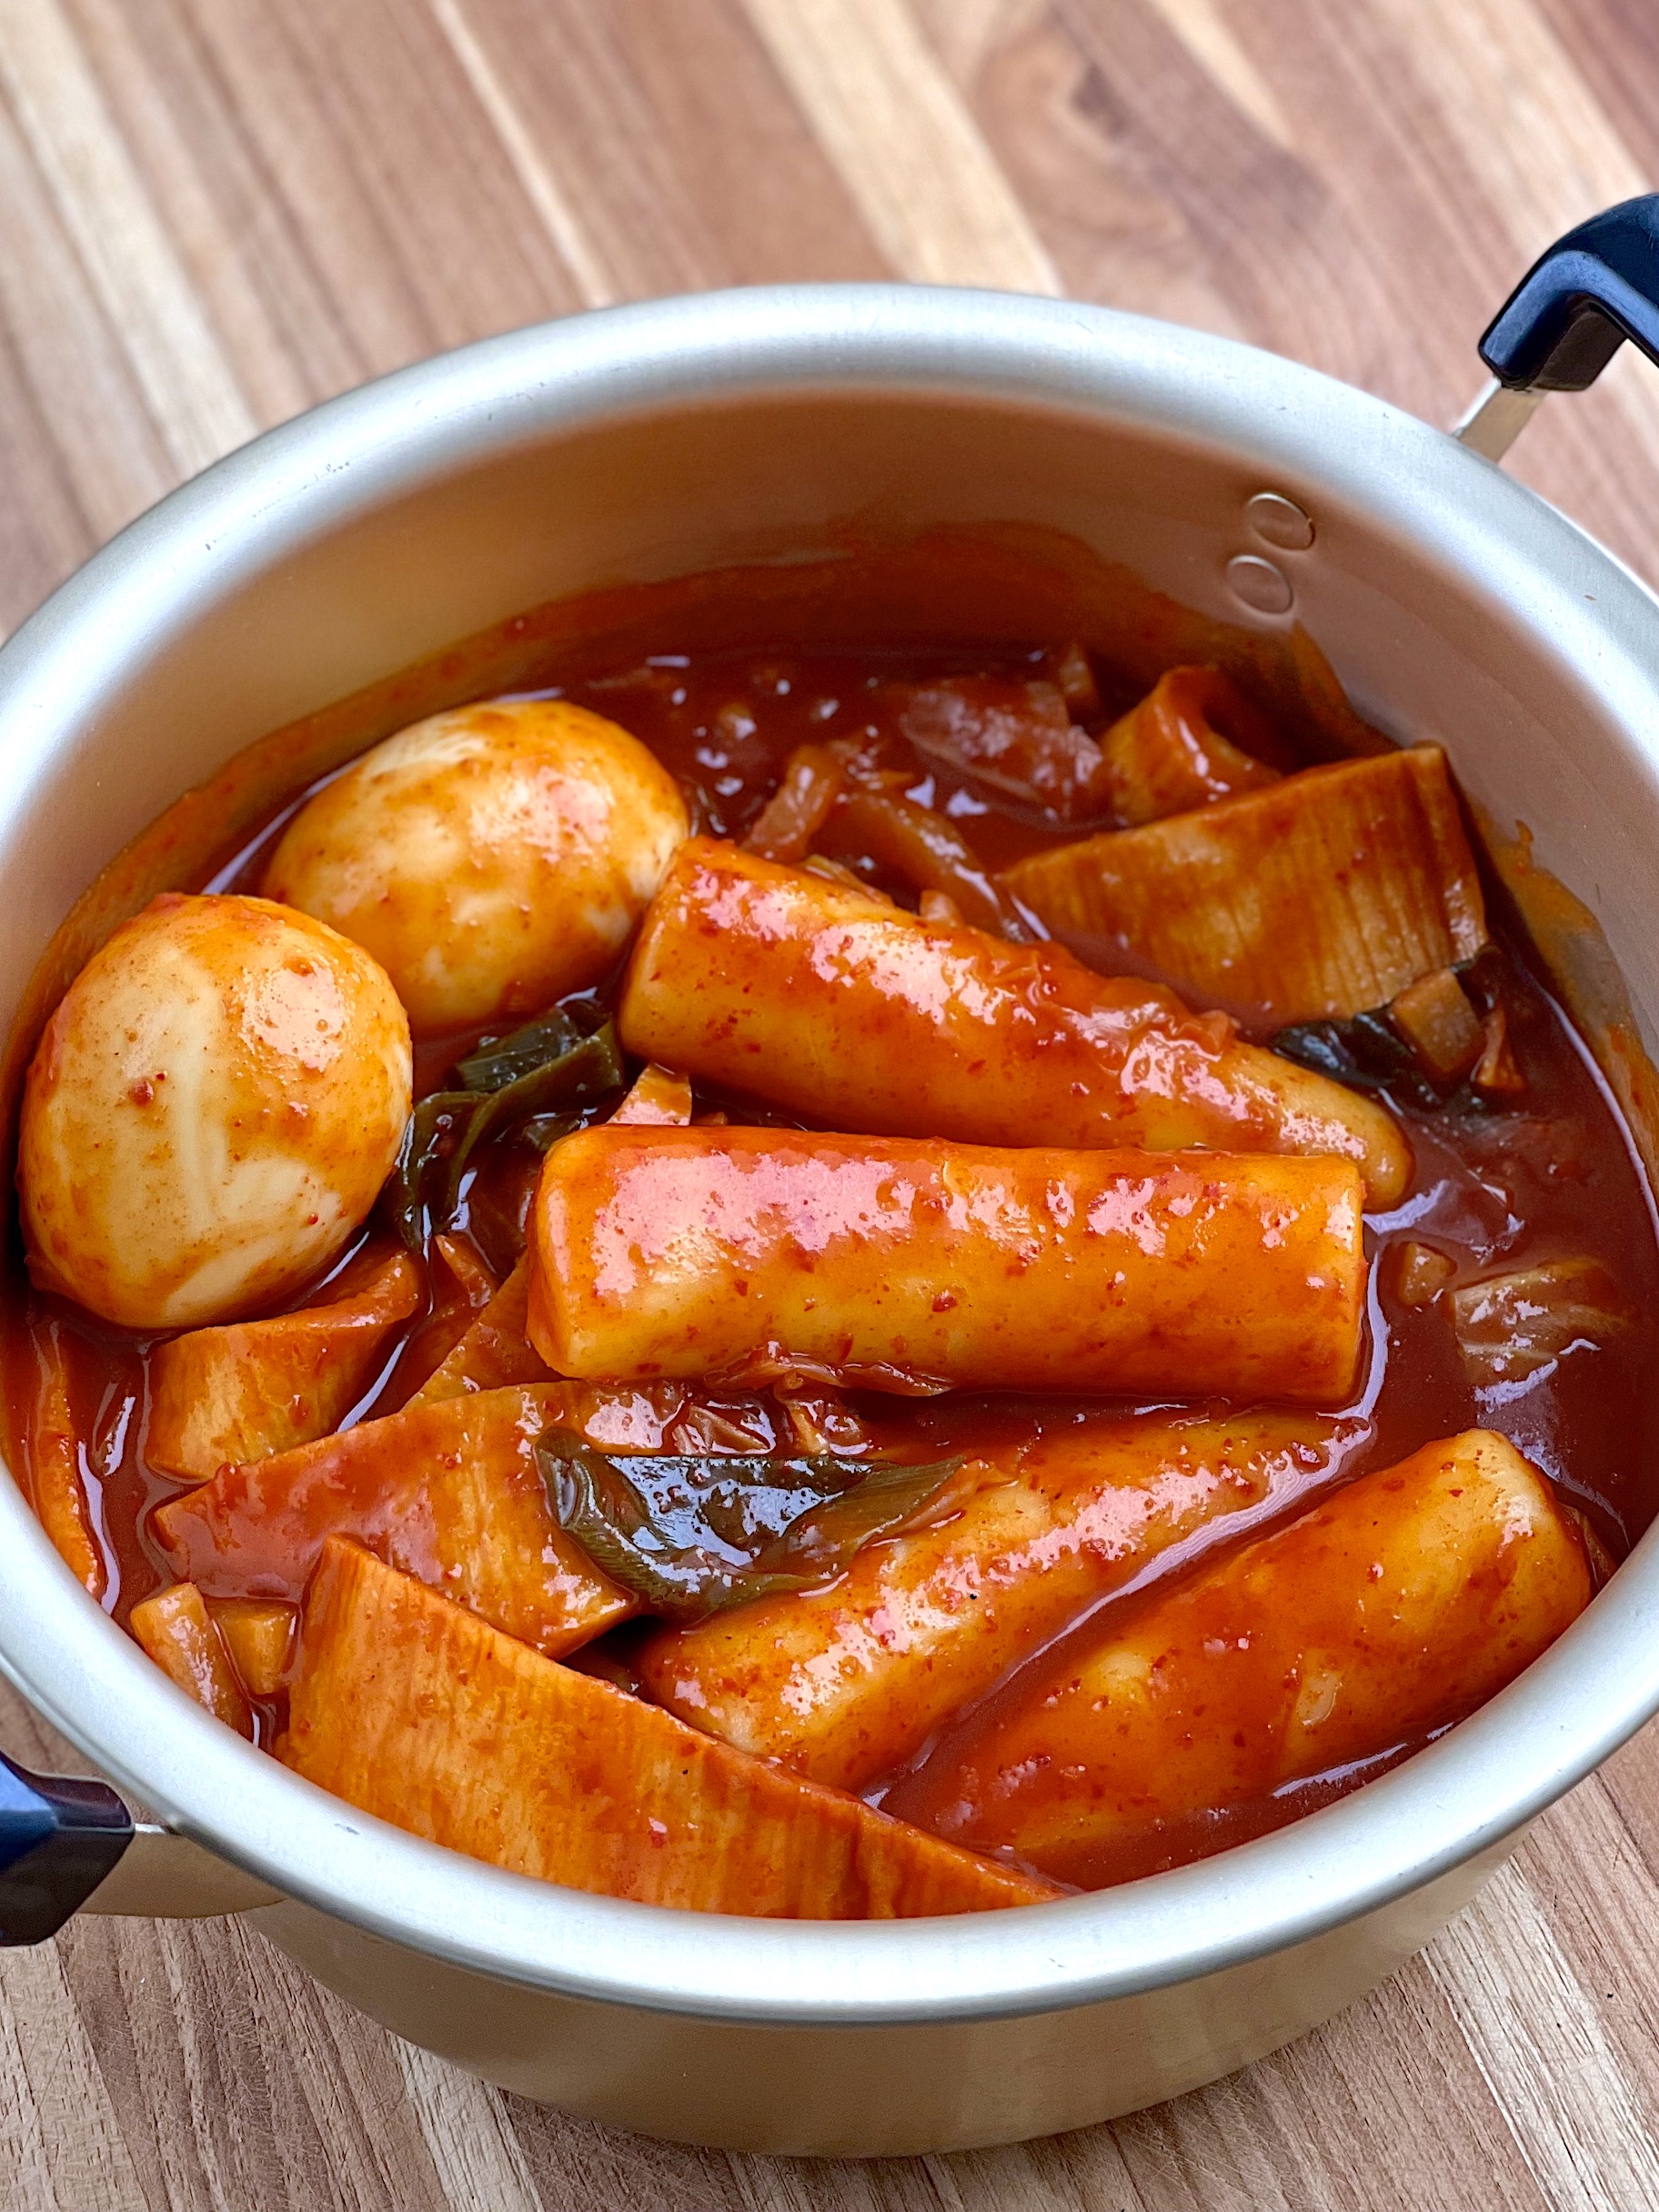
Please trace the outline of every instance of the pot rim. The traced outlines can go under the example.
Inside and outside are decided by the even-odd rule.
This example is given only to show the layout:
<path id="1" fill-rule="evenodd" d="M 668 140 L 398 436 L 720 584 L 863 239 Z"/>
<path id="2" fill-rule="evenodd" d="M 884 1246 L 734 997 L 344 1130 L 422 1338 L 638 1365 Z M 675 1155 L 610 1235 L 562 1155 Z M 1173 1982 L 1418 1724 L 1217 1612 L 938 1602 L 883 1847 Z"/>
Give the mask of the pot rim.
<path id="1" fill-rule="evenodd" d="M 0 716 L 8 733 L 7 788 L 0 797 L 0 865 L 45 787 L 61 748 L 128 671 L 189 627 L 194 612 L 243 588 L 290 553 L 424 480 L 544 437 L 656 408 L 801 394 L 919 395 L 1116 418 L 1215 450 L 1316 510 L 1357 507 L 1421 565 L 1451 573 L 1519 614 L 1659 783 L 1659 609 L 1644 586 L 1547 503 L 1421 421 L 1356 388 L 1237 342 L 1077 303 L 924 287 L 820 285 L 696 295 L 591 313 L 488 339 L 384 377 L 264 435 L 168 496 L 94 557 L 0 650 Z M 503 1980 L 654 2010 L 808 2026 L 943 2022 L 1069 2008 L 1189 1980 L 1309 1939 L 1420 1887 L 1511 1836 L 1659 1710 L 1659 1523 L 1578 1623 L 1518 1681 L 1444 1738 L 1353 1795 L 1268 1836 L 1183 1868 L 1056 1905 L 928 1922 L 827 1924 L 742 1920 L 596 1897 L 504 1873 L 404 1834 L 302 1781 L 213 1721 L 156 1670 L 78 1587 L 13 1483 L 0 1483 L 0 1670 L 64 1733 L 171 1825 L 295 1898 L 388 1940 Z"/>

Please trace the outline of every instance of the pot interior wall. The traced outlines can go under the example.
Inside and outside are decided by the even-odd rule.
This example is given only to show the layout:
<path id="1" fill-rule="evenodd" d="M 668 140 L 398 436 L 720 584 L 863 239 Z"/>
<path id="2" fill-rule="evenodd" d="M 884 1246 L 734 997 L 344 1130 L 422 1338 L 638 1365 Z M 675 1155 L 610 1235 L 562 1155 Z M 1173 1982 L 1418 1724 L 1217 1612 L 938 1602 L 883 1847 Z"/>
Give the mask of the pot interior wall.
<path id="1" fill-rule="evenodd" d="M 1558 923 L 1553 956 L 1574 970 L 1580 1013 L 1643 1131 L 1655 1126 L 1642 1031 L 1659 998 L 1659 940 L 1644 923 L 1652 854 L 1659 846 L 1659 784 L 1538 626 L 1490 590 L 1408 545 L 1331 489 L 1275 478 L 1187 438 L 1093 414 L 967 397 L 860 393 L 713 401 L 569 428 L 426 477 L 267 551 L 228 556 L 187 605 L 109 642 L 109 671 L 88 668 L 57 722 L 58 743 L 0 828 L 0 1011 L 14 1037 L 4 1084 L 8 1106 L 44 1014 L 87 952 L 157 888 L 188 880 L 282 792 L 406 720 L 457 699 L 664 640 L 664 629 L 749 641 L 799 633 L 803 596 L 790 599 L 790 567 L 948 526 L 998 526 L 1006 559 L 950 592 L 904 590 L 902 558 L 888 564 L 900 632 L 1007 637 L 1087 633 L 1156 666 L 1250 633 L 1284 648 L 1303 625 L 1360 707 L 1393 736 L 1442 740 L 1501 850 L 1524 827 L 1532 867 L 1511 871 L 1523 895 L 1558 879 L 1586 902 L 1613 951 L 1584 940 L 1585 911 L 1543 899 L 1540 928 Z M 1244 503 L 1262 488 L 1291 493 L 1314 518 L 1312 548 L 1272 555 L 1296 593 L 1285 618 L 1254 617 L 1228 588 L 1228 559 L 1262 548 L 1249 530 Z M 753 591 L 721 599 L 615 590 L 749 563 L 773 567 Z M 53 932 L 129 840 L 251 746 L 242 767 L 199 792 L 98 888 L 25 992 Z M 1194 613 L 1185 638 L 1152 636 L 1131 577 Z M 856 590 L 814 618 L 821 633 L 870 634 L 872 602 Z M 580 596 L 578 618 L 514 625 L 511 617 Z"/>

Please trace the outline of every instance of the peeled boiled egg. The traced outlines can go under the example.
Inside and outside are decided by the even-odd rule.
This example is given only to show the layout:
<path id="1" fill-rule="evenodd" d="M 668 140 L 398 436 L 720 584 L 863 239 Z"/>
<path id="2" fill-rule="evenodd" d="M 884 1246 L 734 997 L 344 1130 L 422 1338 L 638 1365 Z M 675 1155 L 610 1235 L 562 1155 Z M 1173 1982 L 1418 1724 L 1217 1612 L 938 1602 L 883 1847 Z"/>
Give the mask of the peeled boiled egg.
<path id="1" fill-rule="evenodd" d="M 266 893 L 327 921 L 372 952 L 390 974 L 417 1031 L 424 1034 L 539 1011 L 557 997 L 598 980 L 617 959 L 689 827 L 676 782 L 641 742 L 609 720 L 563 701 L 488 701 L 437 715 L 386 740 L 307 803 L 280 839 L 263 883 Z"/>
<path id="2" fill-rule="evenodd" d="M 139 1329 L 187 1327 L 243 1317 L 290 1297 L 338 1254 L 370 1210 L 394 1161 L 411 1107 L 412 1060 L 408 1023 L 387 975 L 367 952 L 322 922 L 260 898 L 165 894 L 116 932 L 75 978 L 47 1026 L 26 1078 L 17 1171 L 31 1276 L 39 1287 L 65 1293 L 106 1320 Z"/>

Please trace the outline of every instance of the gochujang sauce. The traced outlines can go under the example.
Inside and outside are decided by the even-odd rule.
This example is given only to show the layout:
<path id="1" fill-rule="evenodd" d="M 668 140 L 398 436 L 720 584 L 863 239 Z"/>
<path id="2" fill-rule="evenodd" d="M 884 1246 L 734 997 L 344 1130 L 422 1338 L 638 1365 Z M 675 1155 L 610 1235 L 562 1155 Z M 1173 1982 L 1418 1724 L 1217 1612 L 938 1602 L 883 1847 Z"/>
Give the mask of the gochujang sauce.
<path id="1" fill-rule="evenodd" d="M 1394 1463 L 1429 1441 L 1480 1426 L 1509 1437 L 1582 1516 L 1603 1569 L 1622 1558 L 1653 1515 L 1659 1453 L 1659 1262 L 1649 1191 L 1615 1105 L 1494 886 L 1488 890 L 1512 1046 L 1523 1082 L 1513 1104 L 1493 1105 L 1465 1086 L 1441 1099 L 1383 1081 L 1382 1093 L 1408 1132 L 1416 1165 L 1405 1197 L 1366 1224 L 1372 1266 L 1368 1352 L 1348 1413 L 1355 1423 L 1334 1479 Z M 681 784 L 697 831 L 740 840 L 762 810 L 791 751 L 804 743 L 862 737 L 886 769 L 908 771 L 903 795 L 956 824 L 988 872 L 1081 835 L 917 751 L 899 729 L 898 687 L 950 676 L 1019 680 L 1054 673 L 1055 654 L 1043 649 L 978 659 L 957 652 L 790 652 L 659 655 L 556 693 L 613 720 L 647 743 Z M 106 1604 L 116 1620 L 173 1577 L 149 1529 L 155 1507 L 187 1489 L 146 1462 L 147 1339 L 96 1322 L 68 1302 L 28 1292 L 27 1327 L 62 1335 L 85 1484 L 109 1576 Z M 397 1411 L 461 1334 L 488 1282 L 504 1275 L 520 1252 L 539 1155 L 512 1138 L 485 1148 L 466 1179 L 445 1252 L 427 1242 L 420 1310 L 396 1331 L 378 1374 L 343 1425 Z M 1481 1374 L 1464 1356 L 1440 1307 L 1413 1292 L 1412 1254 L 1424 1243 L 1440 1256 L 1439 1290 L 1564 1257 L 1599 1261 L 1639 1319 L 1607 1342 L 1570 1345 L 1518 1373 Z M 855 1410 L 885 1447 L 924 1458 L 1153 1408 L 1121 1402 L 960 1393 L 917 1400 L 859 1393 Z M 878 1777 L 865 1795 L 927 1825 L 937 1817 L 965 1744 L 1051 1681 L 1070 1637 L 1098 1635 L 1106 1611 L 1130 1619 L 1148 1592 L 1131 1584 L 1019 1665 L 974 1711 L 959 1715 L 900 1774 Z M 1418 1745 L 1421 1736 L 1348 1767 L 1101 1854 L 1086 1873 L 1091 1885 L 1205 1855 L 1342 1795 Z M 1204 1557 L 1261 1533 L 1261 1511 L 1216 1523 L 1158 1559 L 1147 1580 L 1162 1591 Z M 301 793 L 203 889 L 256 891 L 272 843 L 306 794 Z M 472 1030 L 417 1045 L 416 1096 L 436 1091 L 480 1033 Z M 575 1655 L 577 1664 L 628 1681 L 630 1627 Z M 748 1100 L 699 1090 L 697 1113 L 725 1111 L 733 1121 L 796 1121 Z M 840 856 L 877 888 L 913 909 L 914 890 L 872 858 Z M 375 1217 L 331 1274 L 349 1267 L 367 1245 L 391 1249 L 387 1221 Z M 1276 1524 L 1306 1506 L 1310 1492 L 1274 1497 L 1268 1518 Z M 764 1441 L 765 1415 L 734 1399 L 731 1418 Z M 259 1732 L 267 1743 L 282 1720 L 280 1698 L 261 1704 Z M 1131 703 L 1109 698 L 1093 702 L 1097 719 Z M 602 1007 L 617 979 L 579 999 Z M 1309 1484 L 1333 1480 L 1329 1460 Z"/>

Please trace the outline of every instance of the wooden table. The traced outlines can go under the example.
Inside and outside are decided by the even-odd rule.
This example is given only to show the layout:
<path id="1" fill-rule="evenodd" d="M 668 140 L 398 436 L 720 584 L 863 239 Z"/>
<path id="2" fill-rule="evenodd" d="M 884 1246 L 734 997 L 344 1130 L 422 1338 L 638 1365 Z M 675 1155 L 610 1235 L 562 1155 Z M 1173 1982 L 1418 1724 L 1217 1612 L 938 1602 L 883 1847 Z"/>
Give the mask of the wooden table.
<path id="1" fill-rule="evenodd" d="M 262 427 L 378 371 L 502 327 L 642 294 L 790 277 L 899 276 L 1068 293 L 1249 337 L 1445 420 L 1478 382 L 1473 339 L 1514 276 L 1556 231 L 1647 184 L 1659 167 L 1659 12 L 1643 0 L 0 0 L 0 624 L 13 625 L 101 540 L 176 482 Z M 1423 1957 L 1321 2034 L 1206 2092 L 1103 2129 L 1009 2151 L 863 2167 L 732 2158 L 617 2136 L 497 2093 L 385 2036 L 320 1991 L 238 1924 L 83 1924 L 43 1949 L 0 1955 L 0 2205 L 8 2212 L 597 2207 L 870 2207 L 872 2212 L 1563 2207 L 1626 2212 L 1659 2203 L 1659 1735 L 1652 1730 L 1546 1819 L 1477 1905 Z M 1659 578 L 1659 371 L 1624 357 L 1593 393 L 1544 408 L 1513 465 L 1651 578 Z M 52 1746 L 16 1702 L 0 1703 L 0 1742 L 46 1765 Z"/>

